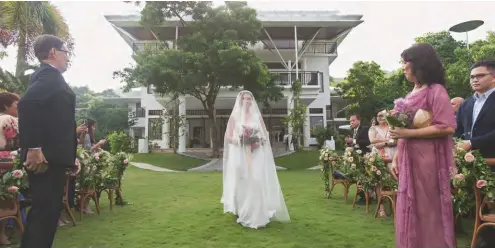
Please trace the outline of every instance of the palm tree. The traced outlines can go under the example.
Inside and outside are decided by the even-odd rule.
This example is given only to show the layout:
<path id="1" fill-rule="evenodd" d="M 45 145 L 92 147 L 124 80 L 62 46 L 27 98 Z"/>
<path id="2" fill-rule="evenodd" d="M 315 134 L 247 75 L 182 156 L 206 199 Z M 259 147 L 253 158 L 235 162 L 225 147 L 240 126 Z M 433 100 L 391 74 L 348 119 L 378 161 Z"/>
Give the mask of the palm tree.
<path id="1" fill-rule="evenodd" d="M 16 34 L 14 44 L 18 46 L 17 55 L 17 61 L 15 74 L 17 77 L 22 75 L 27 66 L 27 61 L 35 59 L 34 52 L 32 49 L 32 44 L 37 36 L 44 34 L 50 34 L 55 35 L 67 41 L 69 50 L 73 49 L 73 42 L 69 32 L 68 26 L 64 19 L 56 7 L 50 3 L 45 1 L 41 2 L 27 1 L 20 2 L 6 1 L 0 3 L 1 22 L 9 30 Z"/>

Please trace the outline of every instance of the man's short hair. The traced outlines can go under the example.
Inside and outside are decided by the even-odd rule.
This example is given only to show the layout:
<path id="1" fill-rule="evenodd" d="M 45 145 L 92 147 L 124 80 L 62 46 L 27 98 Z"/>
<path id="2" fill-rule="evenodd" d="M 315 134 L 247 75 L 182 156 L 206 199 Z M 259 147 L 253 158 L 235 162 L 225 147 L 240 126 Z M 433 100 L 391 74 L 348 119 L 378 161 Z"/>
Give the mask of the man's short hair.
<path id="1" fill-rule="evenodd" d="M 472 70 L 479 67 L 485 67 L 489 70 L 493 72 L 495 72 L 495 60 L 481 60 L 475 63 L 471 66 L 470 70 Z"/>
<path id="2" fill-rule="evenodd" d="M 38 59 L 40 61 L 47 59 L 52 48 L 59 50 L 63 48 L 65 42 L 61 39 L 55 36 L 51 35 L 44 34 L 37 37 L 34 42 L 33 46 L 35 55 Z"/>
<path id="3" fill-rule="evenodd" d="M 356 117 L 357 120 L 360 120 L 360 116 L 356 114 L 349 116 L 352 117 L 354 117 L 352 116 Z"/>

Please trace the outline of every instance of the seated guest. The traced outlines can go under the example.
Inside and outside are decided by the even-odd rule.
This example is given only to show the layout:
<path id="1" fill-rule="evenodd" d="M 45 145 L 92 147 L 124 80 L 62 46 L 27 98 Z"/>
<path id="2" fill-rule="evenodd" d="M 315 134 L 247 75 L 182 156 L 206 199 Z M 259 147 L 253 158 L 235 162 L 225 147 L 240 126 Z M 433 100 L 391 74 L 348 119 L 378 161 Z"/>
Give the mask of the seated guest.
<path id="1" fill-rule="evenodd" d="M 15 94 L 11 93 L 0 93 L 0 161 L 5 162 L 12 162 L 12 157 L 11 152 L 19 148 L 18 134 L 17 113 L 17 104 L 19 100 L 19 96 Z M 9 245 L 10 242 L 5 232 L 7 220 L 0 220 L 0 245 Z"/>
<path id="2" fill-rule="evenodd" d="M 464 99 L 460 97 L 456 97 L 451 99 L 451 103 L 455 113 L 456 113 L 456 116 L 458 111 L 460 106 L 464 101 Z"/>
<path id="3" fill-rule="evenodd" d="M 345 140 L 348 146 L 352 146 L 353 147 L 357 145 L 358 149 L 362 150 L 363 154 L 364 154 L 371 151 L 368 147 L 370 144 L 369 136 L 368 135 L 369 127 L 362 125 L 361 126 L 360 116 L 358 115 L 352 115 L 350 118 L 350 125 L 352 129 L 352 133 L 353 133 L 352 137 L 346 137 Z"/>
<path id="4" fill-rule="evenodd" d="M 469 98 L 460 105 L 457 115 L 457 128 L 455 134 L 456 137 L 465 139 L 459 146 L 465 150 L 479 150 L 481 154 L 484 158 L 495 158 L 495 148 L 494 144 L 495 138 L 495 106 L 495 61 L 480 61 L 471 66 L 470 80 L 472 88 L 475 92 L 473 96 Z M 480 235 L 482 239 L 480 244 L 476 246 L 477 248 L 490 247 L 495 247 L 495 228 L 485 228 Z M 491 167 L 493 173 L 495 171 L 495 167 Z"/>

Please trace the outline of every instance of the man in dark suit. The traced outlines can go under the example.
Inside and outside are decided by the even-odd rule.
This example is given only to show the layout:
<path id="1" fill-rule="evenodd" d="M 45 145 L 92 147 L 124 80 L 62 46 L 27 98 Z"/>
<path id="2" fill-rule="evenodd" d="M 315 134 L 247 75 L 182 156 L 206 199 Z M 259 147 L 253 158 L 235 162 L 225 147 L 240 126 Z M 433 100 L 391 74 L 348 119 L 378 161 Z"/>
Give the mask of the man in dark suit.
<path id="1" fill-rule="evenodd" d="M 77 139 L 76 134 L 75 107 L 75 96 L 61 74 L 67 70 L 69 59 L 68 51 L 63 41 L 55 36 L 43 35 L 36 38 L 34 45 L 34 53 L 41 63 L 40 68 L 36 70 L 30 79 L 30 86 L 18 104 L 20 140 L 20 145 L 22 149 L 22 157 L 25 166 L 28 171 L 28 175 L 32 205 L 27 217 L 27 225 L 21 241 L 21 248 L 48 248 L 52 245 L 61 211 L 66 172 L 68 168 L 74 168 L 76 156 Z"/>
<path id="2" fill-rule="evenodd" d="M 358 115 L 352 115 L 350 118 L 350 125 L 352 129 L 352 133 L 353 133 L 352 137 L 347 137 L 345 140 L 348 146 L 358 146 L 360 150 L 362 150 L 363 154 L 364 154 L 371 151 L 368 147 L 370 145 L 369 134 L 368 136 L 369 127 L 367 126 L 361 125 L 360 120 L 360 116 Z"/>
<path id="3" fill-rule="evenodd" d="M 495 114 L 495 83 L 495 61 L 481 61 L 476 63 L 471 67 L 470 80 L 472 88 L 475 92 L 473 96 L 469 98 L 461 104 L 457 116 L 457 128 L 454 136 L 465 139 L 459 146 L 466 150 L 479 150 L 484 158 L 495 158 Z M 491 228 L 481 233 L 483 241 L 477 247 L 495 247 L 495 229 Z M 491 167 L 492 172 L 495 172 L 495 167 Z"/>

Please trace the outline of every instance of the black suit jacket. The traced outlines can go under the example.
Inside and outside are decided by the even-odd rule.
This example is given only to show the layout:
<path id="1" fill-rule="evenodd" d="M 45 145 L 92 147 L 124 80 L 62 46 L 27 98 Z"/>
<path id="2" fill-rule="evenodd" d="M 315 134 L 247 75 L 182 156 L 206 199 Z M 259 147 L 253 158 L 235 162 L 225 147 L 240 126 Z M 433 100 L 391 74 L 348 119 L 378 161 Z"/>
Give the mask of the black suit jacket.
<path id="1" fill-rule="evenodd" d="M 477 117 L 477 118 L 471 131 L 471 129 L 473 122 L 473 110 L 476 99 L 473 96 L 462 103 L 457 114 L 457 128 L 455 134 L 456 137 L 463 138 L 463 134 L 471 132 L 471 144 L 473 150 L 479 150 L 483 157 L 488 158 L 495 158 L 495 93 L 492 93 L 485 102 Z M 495 167 L 492 167 L 492 172 L 495 168 Z"/>
<path id="2" fill-rule="evenodd" d="M 20 143 L 24 160 L 27 149 L 32 148 L 41 147 L 44 155 L 47 161 L 50 165 L 63 166 L 73 166 L 76 157 L 77 141 L 75 114 L 75 95 L 59 71 L 50 65 L 42 63 L 39 69 L 34 72 L 30 79 L 30 85 L 25 94 L 21 99 L 18 104 Z"/>
<path id="3" fill-rule="evenodd" d="M 359 149 L 363 151 L 363 154 L 371 151 L 370 150 L 367 146 L 371 145 L 370 144 L 370 141 L 368 133 L 369 131 L 369 127 L 367 126 L 360 125 L 358 128 L 356 135 L 353 139 L 356 139 L 356 143 L 359 147 Z M 352 131 L 354 135 L 354 130 L 352 130 Z"/>

